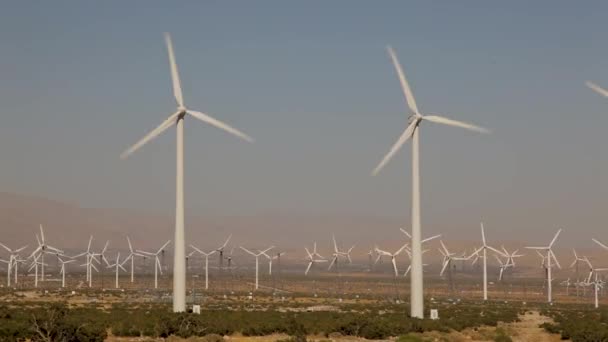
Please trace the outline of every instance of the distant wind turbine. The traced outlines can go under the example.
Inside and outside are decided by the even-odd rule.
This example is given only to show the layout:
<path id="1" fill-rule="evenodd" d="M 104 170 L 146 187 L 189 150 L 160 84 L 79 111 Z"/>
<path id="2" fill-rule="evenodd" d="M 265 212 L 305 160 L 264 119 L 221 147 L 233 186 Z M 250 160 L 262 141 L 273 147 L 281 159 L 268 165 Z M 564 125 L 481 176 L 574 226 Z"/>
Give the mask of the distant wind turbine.
<path id="1" fill-rule="evenodd" d="M 157 127 L 150 132 L 134 145 L 121 154 L 121 158 L 124 159 L 169 128 L 175 126 L 177 131 L 176 140 L 176 214 L 173 279 L 173 312 L 184 312 L 186 308 L 185 300 L 186 296 L 185 238 L 184 227 L 184 120 L 187 115 L 223 130 L 252 143 L 253 139 L 240 131 L 204 113 L 185 108 L 178 70 L 169 33 L 165 33 L 165 39 L 168 51 L 172 78 L 174 96 L 177 102 L 177 111 L 172 114 Z"/>
<path id="2" fill-rule="evenodd" d="M 458 121 L 435 115 L 422 115 L 418 108 L 412 92 L 396 55 L 392 48 L 388 46 L 388 51 L 398 75 L 407 103 L 411 113 L 408 126 L 395 143 L 387 154 L 371 174 L 376 175 L 381 170 L 410 137 L 413 139 L 412 148 L 412 225 L 411 296 L 411 316 L 417 318 L 424 318 L 423 287 L 423 271 L 421 237 L 420 189 L 419 144 L 419 128 L 422 121 L 433 122 L 467 129 L 479 132 L 487 133 L 489 131 L 485 129 L 471 124 Z"/>
<path id="3" fill-rule="evenodd" d="M 554 261 L 558 268 L 561 268 L 561 266 L 556 258 L 554 252 L 553 254 L 552 248 L 562 230 L 559 229 L 552 240 L 548 246 L 538 247 L 524 247 L 528 249 L 533 249 L 541 251 L 541 250 L 546 252 L 544 259 L 546 263 L 547 277 L 547 291 L 548 303 L 552 303 L 552 278 L 551 274 L 552 270 L 552 266 L 551 262 Z"/>

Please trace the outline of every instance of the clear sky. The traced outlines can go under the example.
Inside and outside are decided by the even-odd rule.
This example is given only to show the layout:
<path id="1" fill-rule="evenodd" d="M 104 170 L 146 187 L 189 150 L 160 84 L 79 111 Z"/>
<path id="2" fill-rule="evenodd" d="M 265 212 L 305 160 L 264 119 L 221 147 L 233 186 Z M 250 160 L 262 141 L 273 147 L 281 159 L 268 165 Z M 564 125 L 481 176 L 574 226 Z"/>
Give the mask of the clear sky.
<path id="1" fill-rule="evenodd" d="M 187 107 L 208 113 L 243 130 L 257 140 L 252 146 L 192 119 L 186 122 L 186 202 L 189 213 L 200 215 L 250 215 L 275 214 L 386 217 L 409 219 L 410 191 L 410 144 L 375 178 L 369 174 L 405 127 L 408 112 L 385 46 L 394 45 L 422 110 L 492 128 L 493 135 L 479 135 L 458 129 L 427 124 L 422 127 L 423 222 L 429 230 L 457 233 L 456 228 L 475 229 L 482 218 L 508 236 L 531 231 L 548 232 L 561 225 L 575 238 L 606 230 L 608 191 L 608 101 L 583 86 L 587 78 L 608 87 L 608 1 L 341 1 L 82 1 L 6 2 L 0 8 L 0 191 L 39 195 L 95 207 L 132 208 L 172 213 L 174 207 L 175 133 L 170 131 L 123 162 L 118 155 L 175 110 L 162 32 L 172 33 Z"/>

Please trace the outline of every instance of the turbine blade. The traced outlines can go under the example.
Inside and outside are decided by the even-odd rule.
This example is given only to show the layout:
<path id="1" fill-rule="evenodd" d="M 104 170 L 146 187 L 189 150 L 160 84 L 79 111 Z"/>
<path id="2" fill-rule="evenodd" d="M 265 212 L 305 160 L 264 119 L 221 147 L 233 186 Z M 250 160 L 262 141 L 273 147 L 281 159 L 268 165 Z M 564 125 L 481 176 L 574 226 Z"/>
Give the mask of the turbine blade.
<path id="1" fill-rule="evenodd" d="M 550 255 L 555 262 L 559 269 L 560 268 L 561 270 L 561 266 L 555 255 L 552 250 L 549 250 Z"/>
<path id="2" fill-rule="evenodd" d="M 9 253 L 12 253 L 12 250 L 5 245 L 1 243 L 0 242 L 0 246 L 7 250 Z"/>
<path id="3" fill-rule="evenodd" d="M 163 249 L 164 251 L 165 246 L 166 248 L 167 246 L 171 241 L 172 240 L 168 240 L 164 245 L 161 245 L 163 246 L 159 248 L 156 254 L 159 254 Z"/>
<path id="4" fill-rule="evenodd" d="M 335 263 L 337 259 L 337 255 L 336 257 L 335 255 L 331 262 L 328 268 L 328 272 L 330 270 Z"/>
<path id="5" fill-rule="evenodd" d="M 43 225 L 41 223 L 40 225 L 40 229 L 41 235 L 40 235 L 42 243 L 43 245 L 45 242 L 45 238 L 43 229 Z"/>
<path id="6" fill-rule="evenodd" d="M 225 242 L 220 248 L 221 249 L 225 248 L 230 240 L 232 236 L 232 235 L 231 233 Z"/>
<path id="7" fill-rule="evenodd" d="M 313 261 L 310 261 L 308 264 L 307 269 L 306 267 L 305 275 L 307 275 L 313 263 Z"/>
<path id="8" fill-rule="evenodd" d="M 255 142 L 253 139 L 244 133 L 232 127 L 227 124 L 208 115 L 197 111 L 188 110 L 187 113 L 199 120 L 221 129 L 242 139 L 251 143 Z"/>
<path id="9" fill-rule="evenodd" d="M 422 119 L 425 120 L 436 123 L 443 124 L 450 126 L 463 128 L 481 133 L 491 133 L 488 129 L 471 124 L 439 116 L 432 115 L 422 116 Z"/>
<path id="10" fill-rule="evenodd" d="M 483 245 L 485 248 L 486 244 L 486 240 L 485 235 L 483 222 L 480 223 L 481 229 L 482 239 Z"/>
<path id="11" fill-rule="evenodd" d="M 585 82 L 586 86 L 593 90 L 599 94 L 605 97 L 608 97 L 608 90 L 604 89 L 593 83 L 589 81 Z"/>
<path id="12" fill-rule="evenodd" d="M 596 239 L 594 238 L 592 238 L 593 243 L 594 242 L 603 248 L 608 250 L 608 246 L 607 246 Z"/>
<path id="13" fill-rule="evenodd" d="M 120 157 L 121 159 L 125 159 L 129 157 L 133 153 L 150 141 L 159 135 L 174 124 L 177 118 L 180 113 L 176 112 L 170 116 L 157 127 L 151 131 L 135 144 L 130 147 L 121 154 Z"/>
<path id="14" fill-rule="evenodd" d="M 335 237 L 335 234 L 332 234 L 332 236 L 334 247 L 335 252 L 338 253 L 338 249 Z"/>
<path id="15" fill-rule="evenodd" d="M 449 263 L 449 259 L 446 259 L 443 264 L 443 266 L 440 273 L 440 276 L 442 276 Z"/>
<path id="16" fill-rule="evenodd" d="M 435 239 L 441 237 L 441 234 L 440 234 L 433 236 L 422 240 L 421 243 L 421 244 Z"/>
<path id="17" fill-rule="evenodd" d="M 128 242 L 130 252 L 133 253 L 133 250 L 131 242 L 129 236 L 126 237 Z"/>
<path id="18" fill-rule="evenodd" d="M 416 102 L 410 87 L 408 83 L 404 72 L 399 62 L 396 54 L 392 47 L 388 46 L 387 49 L 397 73 L 401 86 L 409 108 L 414 114 L 419 114 L 419 110 L 418 110 Z"/>
<path id="19" fill-rule="evenodd" d="M 172 79 L 174 96 L 177 102 L 178 106 L 183 107 L 183 98 L 180 81 L 179 75 L 175 59 L 171 38 L 169 33 L 164 33 L 165 41 L 167 46 L 171 71 L 171 75 Z"/>
<path id="20" fill-rule="evenodd" d="M 407 141 L 412 135 L 418 124 L 419 120 L 418 119 L 412 121 L 388 152 L 381 161 L 378 165 L 372 172 L 373 176 L 377 175 L 382 168 L 388 163 L 393 156 Z"/>
<path id="21" fill-rule="evenodd" d="M 557 232 L 549 245 L 549 247 L 552 247 L 555 242 L 560 234 L 562 230 L 563 229 L 559 229 Z"/>
<path id="22" fill-rule="evenodd" d="M 240 247 L 241 249 L 246 252 L 252 255 L 257 257 L 257 255 L 251 251 L 241 246 Z"/>
<path id="23" fill-rule="evenodd" d="M 405 234 L 410 240 L 411 238 L 411 234 L 409 232 L 402 228 L 399 228 L 401 232 Z"/>
<path id="24" fill-rule="evenodd" d="M 396 260 L 394 256 L 392 259 L 392 264 L 394 269 L 395 277 L 399 276 L 398 275 L 398 271 L 396 263 Z"/>

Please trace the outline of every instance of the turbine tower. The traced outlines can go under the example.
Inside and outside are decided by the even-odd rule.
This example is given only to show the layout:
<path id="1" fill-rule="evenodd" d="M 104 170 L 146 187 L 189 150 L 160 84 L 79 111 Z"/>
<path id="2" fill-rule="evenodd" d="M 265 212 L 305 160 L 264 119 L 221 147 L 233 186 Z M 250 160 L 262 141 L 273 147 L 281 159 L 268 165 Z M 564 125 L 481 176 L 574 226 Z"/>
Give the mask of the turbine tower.
<path id="1" fill-rule="evenodd" d="M 165 39 L 168 51 L 173 87 L 174 96 L 177 102 L 177 111 L 172 114 L 157 127 L 150 132 L 134 145 L 121 154 L 121 158 L 124 159 L 169 128 L 175 126 L 177 131 L 176 138 L 176 211 L 173 281 L 173 312 L 184 312 L 186 308 L 186 284 L 184 210 L 184 120 L 187 115 L 228 132 L 250 142 L 254 142 L 250 137 L 226 124 L 204 113 L 187 109 L 184 103 L 177 66 L 175 60 L 170 34 L 165 33 Z"/>
<path id="2" fill-rule="evenodd" d="M 547 281 L 547 291 L 548 303 L 552 303 L 552 275 L 551 277 L 552 270 L 552 266 L 551 262 L 554 261 L 557 266 L 561 269 L 561 266 L 555 256 L 552 250 L 552 247 L 562 230 L 559 229 L 552 240 L 548 246 L 540 247 L 524 247 L 530 249 L 541 250 L 546 252 L 545 261 L 546 259 Z"/>
<path id="3" fill-rule="evenodd" d="M 422 115 L 418 109 L 412 92 L 408 84 L 404 73 L 392 48 L 388 46 L 388 51 L 397 73 L 409 108 L 412 113 L 409 120 L 409 125 L 394 144 L 388 153 L 374 170 L 372 174 L 376 175 L 411 136 L 413 140 L 412 147 L 412 212 L 411 216 L 412 222 L 412 260 L 411 264 L 412 268 L 411 283 L 411 316 L 417 318 L 424 318 L 423 289 L 423 273 L 421 239 L 420 187 L 419 146 L 419 128 L 422 121 L 428 121 L 467 129 L 479 132 L 488 132 L 486 129 L 470 124 L 457 121 L 439 116 L 431 115 Z"/>

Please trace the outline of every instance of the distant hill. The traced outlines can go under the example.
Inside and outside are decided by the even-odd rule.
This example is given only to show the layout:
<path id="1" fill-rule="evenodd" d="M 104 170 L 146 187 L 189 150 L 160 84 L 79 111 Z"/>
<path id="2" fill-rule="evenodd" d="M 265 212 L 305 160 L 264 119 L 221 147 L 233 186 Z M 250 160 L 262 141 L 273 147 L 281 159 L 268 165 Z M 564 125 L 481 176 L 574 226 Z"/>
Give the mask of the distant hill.
<path id="1" fill-rule="evenodd" d="M 260 248 L 275 244 L 279 250 L 288 252 L 287 260 L 304 260 L 304 246 L 312 247 L 313 241 L 317 241 L 320 253 L 329 258 L 332 252 L 331 233 L 335 232 L 339 244 L 346 250 L 353 244 L 357 244 L 352 257 L 362 264 L 367 264 L 367 252 L 377 243 L 381 248 L 391 251 L 398 249 L 407 240 L 397 229 L 402 226 L 397 219 L 372 217 L 296 215 L 285 213 L 270 213 L 253 216 L 197 216 L 190 209 L 186 224 L 187 244 L 194 244 L 205 249 L 217 247 L 232 233 L 231 247 L 237 247 L 241 245 L 251 248 Z M 39 224 L 44 224 L 47 242 L 56 247 L 71 251 L 85 250 L 89 235 L 94 234 L 94 249 L 100 249 L 107 240 L 111 240 L 110 250 L 127 250 L 125 235 L 130 236 L 136 248 L 145 249 L 158 248 L 165 240 L 173 239 L 174 215 L 162 215 L 149 212 L 121 209 L 84 208 L 76 204 L 39 197 L 0 192 L 0 241 L 10 246 L 36 245 L 35 235 L 38 231 Z M 519 265 L 539 267 L 540 260 L 536 254 L 524 249 L 521 244 L 506 243 L 508 249 L 519 248 L 526 256 L 517 260 Z M 460 253 L 464 250 L 471 252 L 474 247 L 479 246 L 479 241 L 455 240 L 446 239 L 446 244 L 452 252 Z M 441 257 L 437 251 L 438 240 L 425 247 L 431 249 L 424 261 L 439 263 Z M 571 249 L 563 249 L 556 252 L 564 268 L 571 263 Z M 605 256 L 601 250 L 588 251 L 582 249 L 579 253 L 588 255 L 592 252 L 597 256 Z M 489 261 L 493 266 L 496 262 L 493 257 Z"/>

